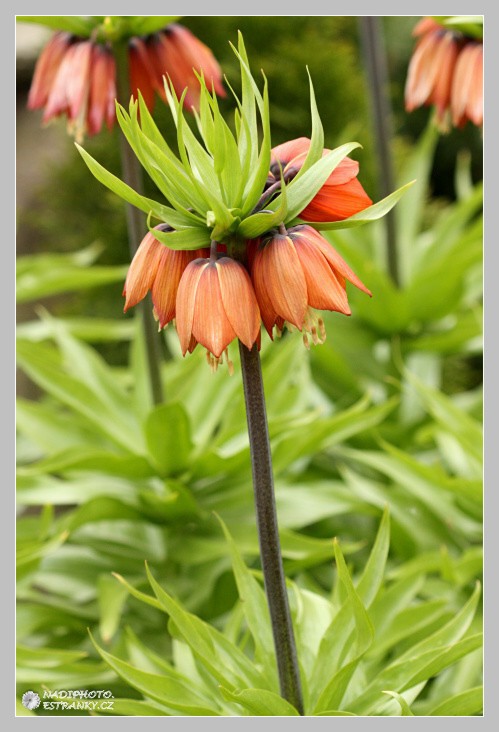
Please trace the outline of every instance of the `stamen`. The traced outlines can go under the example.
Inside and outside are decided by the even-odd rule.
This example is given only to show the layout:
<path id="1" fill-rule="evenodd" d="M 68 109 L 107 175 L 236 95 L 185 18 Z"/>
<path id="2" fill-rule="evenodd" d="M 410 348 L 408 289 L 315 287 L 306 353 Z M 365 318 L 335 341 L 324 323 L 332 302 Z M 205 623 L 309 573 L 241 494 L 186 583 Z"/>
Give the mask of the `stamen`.
<path id="1" fill-rule="evenodd" d="M 324 320 L 320 317 L 319 316 L 318 323 L 320 336 L 323 342 L 325 341 L 327 336 L 326 331 Z"/>
<path id="2" fill-rule="evenodd" d="M 234 373 L 234 366 L 232 360 L 229 359 L 228 350 L 229 349 L 225 349 L 224 353 L 225 355 L 227 365 L 229 374 L 231 377 Z"/>
<path id="3" fill-rule="evenodd" d="M 326 339 L 326 331 L 324 321 L 319 315 L 310 308 L 308 308 L 305 318 L 302 331 L 304 344 L 307 349 L 310 349 L 310 343 L 307 334 L 310 334 L 313 344 L 316 345 L 323 344 Z"/>

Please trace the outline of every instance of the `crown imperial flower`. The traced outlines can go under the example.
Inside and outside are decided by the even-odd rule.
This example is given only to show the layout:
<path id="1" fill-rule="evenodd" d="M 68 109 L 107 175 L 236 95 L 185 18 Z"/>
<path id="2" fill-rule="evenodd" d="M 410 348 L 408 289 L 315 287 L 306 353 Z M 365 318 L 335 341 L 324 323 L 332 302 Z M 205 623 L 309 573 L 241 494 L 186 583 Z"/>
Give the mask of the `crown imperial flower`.
<path id="1" fill-rule="evenodd" d="M 468 37 L 458 30 L 453 30 L 426 16 L 414 27 L 413 34 L 419 39 L 410 61 L 405 89 L 405 106 L 408 113 L 421 106 L 434 106 L 436 111 L 436 121 L 441 131 L 447 131 L 451 120 L 454 126 L 462 128 L 468 120 L 479 127 L 483 121 L 483 42 Z"/>
<path id="2" fill-rule="evenodd" d="M 322 319 L 316 317 L 311 309 L 327 310 L 350 314 L 346 290 L 346 279 L 371 296 L 370 292 L 340 256 L 316 230 L 307 225 L 300 225 L 254 243 L 251 259 L 251 275 L 265 328 L 272 338 L 274 325 L 281 331 L 284 321 L 305 332 L 305 344 L 309 345 L 306 333 L 310 333 L 315 344 L 325 340 L 325 329 Z"/>
<path id="3" fill-rule="evenodd" d="M 359 163 L 346 156 L 329 176 L 321 188 L 299 215 L 301 219 L 308 221 L 337 221 L 342 220 L 363 210 L 373 203 L 366 193 L 357 178 L 359 170 Z M 299 172 L 305 161 L 312 141 L 304 136 L 284 143 L 273 148 L 271 152 L 271 165 L 268 186 L 279 179 L 279 163 L 283 170 L 283 176 L 285 180 L 291 180 Z M 321 157 L 325 157 L 331 151 L 325 147 Z"/>
<path id="4" fill-rule="evenodd" d="M 81 142 L 85 134 L 94 135 L 100 132 L 104 121 L 110 130 L 115 123 L 116 75 L 116 64 L 112 46 L 109 42 L 86 39 L 64 32 L 56 32 L 42 51 L 36 65 L 27 105 L 29 109 L 44 109 L 43 122 L 65 115 L 68 121 L 68 132 Z M 199 108 L 200 84 L 195 72 L 201 74 L 219 96 L 225 96 L 220 68 L 210 49 L 185 28 L 178 24 L 171 24 L 161 31 L 145 36 L 131 36 L 128 41 L 129 77 L 132 94 L 136 97 L 140 91 L 149 110 L 153 109 L 156 92 L 166 102 L 164 79 L 170 79 L 177 95 L 181 96 L 187 88 L 184 104 L 189 111 Z"/>
<path id="5" fill-rule="evenodd" d="M 210 363 L 214 369 L 221 363 L 224 353 L 231 342 L 237 337 L 249 350 L 258 341 L 260 330 L 260 312 L 250 278 L 244 266 L 233 259 L 224 256 L 219 258 L 198 258 L 188 265 L 181 279 L 178 289 L 176 303 L 176 325 L 183 355 L 185 355 L 193 339 L 207 349 Z"/>

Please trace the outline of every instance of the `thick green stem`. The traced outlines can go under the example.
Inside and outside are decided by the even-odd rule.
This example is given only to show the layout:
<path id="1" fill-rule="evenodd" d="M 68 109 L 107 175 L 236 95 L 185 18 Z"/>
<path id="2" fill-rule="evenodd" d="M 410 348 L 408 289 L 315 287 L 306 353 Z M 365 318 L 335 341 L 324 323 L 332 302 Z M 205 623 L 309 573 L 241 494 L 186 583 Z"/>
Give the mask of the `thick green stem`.
<path id="1" fill-rule="evenodd" d="M 160 343 L 155 322 L 152 316 L 153 303 L 149 294 L 139 306 L 143 329 L 146 348 L 146 358 L 153 404 L 159 404 L 163 402 L 164 398 L 159 365 L 161 360 Z M 142 193 L 143 187 L 141 169 L 137 159 L 129 145 L 123 133 L 120 133 L 120 147 L 122 166 L 123 180 L 138 193 Z M 115 52 L 117 71 L 117 82 L 118 102 L 127 106 L 131 93 L 129 81 L 128 56 L 126 42 L 115 45 Z M 127 202 L 126 212 L 130 257 L 134 256 L 146 230 L 144 215 L 136 208 Z"/>
<path id="2" fill-rule="evenodd" d="M 365 16 L 360 18 L 361 35 L 374 120 L 374 125 L 380 172 L 380 189 L 381 197 L 385 197 L 395 189 L 391 152 L 390 148 L 393 135 L 391 108 L 388 92 L 388 77 L 386 55 L 382 35 L 382 31 L 379 18 L 375 16 Z M 387 262 L 389 272 L 395 284 L 400 286 L 400 275 L 398 257 L 395 212 L 392 208 L 385 216 L 385 221 L 387 240 Z"/>
<path id="3" fill-rule="evenodd" d="M 250 350 L 239 342 L 249 437 L 257 522 L 262 568 L 273 633 L 281 695 L 294 706 L 300 713 L 304 714 L 298 663 L 281 554 L 274 493 L 272 464 L 263 383 L 259 353 L 256 345 Z"/>

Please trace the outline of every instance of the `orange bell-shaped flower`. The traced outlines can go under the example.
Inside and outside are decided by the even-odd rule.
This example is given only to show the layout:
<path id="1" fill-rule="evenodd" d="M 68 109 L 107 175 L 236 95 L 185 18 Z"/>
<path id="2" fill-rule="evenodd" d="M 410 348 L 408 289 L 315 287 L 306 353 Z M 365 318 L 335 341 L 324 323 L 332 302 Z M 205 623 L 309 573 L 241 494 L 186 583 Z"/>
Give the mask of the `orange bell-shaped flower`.
<path id="1" fill-rule="evenodd" d="M 315 196 L 299 215 L 303 219 L 307 221 L 338 221 L 349 217 L 363 210 L 372 204 L 372 200 L 368 196 L 357 178 L 359 170 L 359 163 L 346 156 L 331 174 Z M 271 170 L 268 182 L 271 183 L 279 178 L 279 162 L 282 167 L 285 180 L 289 181 L 300 169 L 304 164 L 311 142 L 308 138 L 302 137 L 279 145 L 272 149 Z M 321 156 L 326 156 L 331 150 L 325 148 Z"/>
<path id="2" fill-rule="evenodd" d="M 250 349 L 258 341 L 260 330 L 260 312 L 250 278 L 243 265 L 229 257 L 196 259 L 187 266 L 179 284 L 176 301 L 176 325 L 183 355 L 188 351 L 193 338 L 207 349 L 211 357 L 211 364 L 215 367 L 220 363 L 224 352 L 232 341 L 237 337 Z"/>
<path id="3" fill-rule="evenodd" d="M 274 326 L 281 330 L 284 321 L 311 335 L 314 343 L 322 342 L 326 336 L 323 322 L 310 309 L 337 311 L 349 316 L 350 312 L 346 291 L 347 280 L 366 293 L 371 293 L 328 242 L 312 227 L 303 225 L 289 229 L 286 234 L 280 233 L 259 242 L 251 256 L 251 275 L 263 322 L 271 338 Z"/>

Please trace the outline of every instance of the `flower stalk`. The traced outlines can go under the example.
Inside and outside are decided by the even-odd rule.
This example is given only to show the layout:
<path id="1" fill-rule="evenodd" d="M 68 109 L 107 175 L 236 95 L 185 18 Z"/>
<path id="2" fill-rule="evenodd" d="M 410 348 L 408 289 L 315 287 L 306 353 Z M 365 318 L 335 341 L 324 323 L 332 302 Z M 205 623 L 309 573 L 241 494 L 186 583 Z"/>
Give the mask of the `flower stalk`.
<path id="1" fill-rule="evenodd" d="M 380 170 L 380 195 L 385 196 L 394 189 L 394 177 L 391 152 L 390 148 L 392 137 L 391 110 L 388 95 L 388 78 L 386 58 L 379 18 L 372 16 L 360 17 L 361 36 L 365 59 L 365 65 L 368 77 L 368 83 L 374 119 L 374 125 Z M 400 274 L 398 256 L 395 214 L 393 209 L 386 214 L 387 260 L 388 270 L 393 281 L 396 286 L 400 286 Z"/>
<path id="2" fill-rule="evenodd" d="M 303 715 L 304 711 L 297 655 L 283 568 L 279 536 L 274 492 L 271 454 L 263 384 L 259 352 L 256 343 L 251 350 L 239 341 L 239 347 L 241 362 L 249 438 L 260 552 L 265 588 L 270 615 L 275 648 L 281 695 Z"/>
<path id="3" fill-rule="evenodd" d="M 140 312 L 146 349 L 146 358 L 152 401 L 155 405 L 162 403 L 164 398 L 159 365 L 161 361 L 160 343 L 155 323 L 151 315 L 152 309 L 152 301 L 150 293 L 144 302 L 140 303 Z M 138 193 L 142 193 L 143 187 L 141 169 L 137 158 L 128 143 L 122 131 L 120 134 L 120 150 L 122 166 L 123 180 Z M 115 50 L 118 100 L 123 104 L 128 104 L 131 92 L 129 77 L 127 42 L 115 43 Z M 129 203 L 126 203 L 126 215 L 130 257 L 133 258 L 143 237 L 145 227 L 144 216 L 138 209 Z"/>

